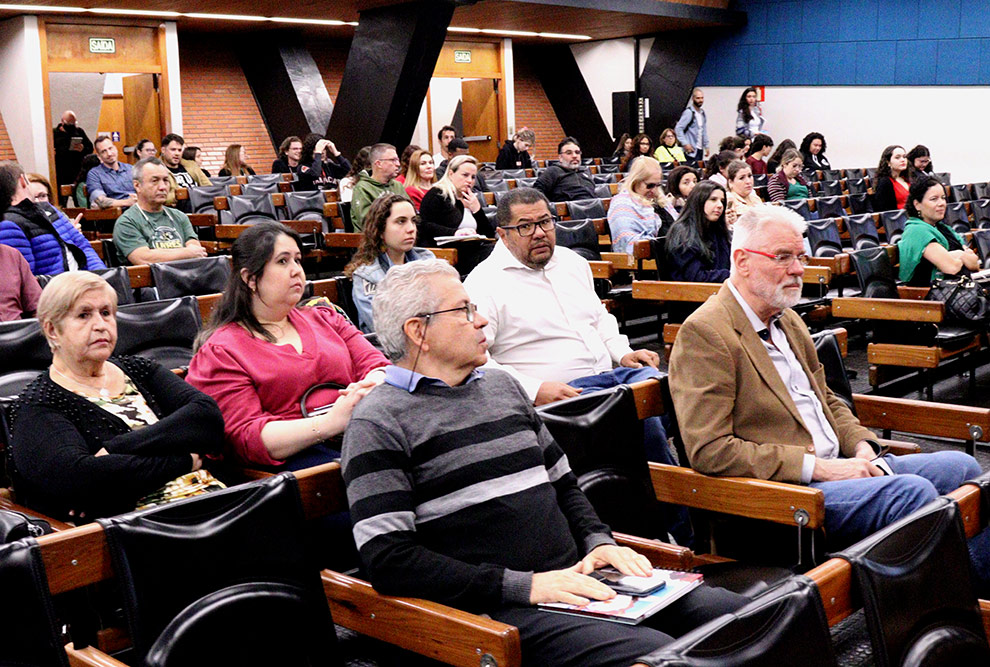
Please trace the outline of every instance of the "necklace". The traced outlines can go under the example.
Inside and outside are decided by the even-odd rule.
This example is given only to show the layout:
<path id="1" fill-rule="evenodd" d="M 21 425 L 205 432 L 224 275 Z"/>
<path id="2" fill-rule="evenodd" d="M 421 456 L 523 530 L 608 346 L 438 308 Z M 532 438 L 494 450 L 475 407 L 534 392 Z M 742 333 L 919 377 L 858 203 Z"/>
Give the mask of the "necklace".
<path id="1" fill-rule="evenodd" d="M 72 378 L 59 371 L 54 365 L 50 365 L 50 370 L 63 378 L 80 386 L 93 390 L 95 388 Z M 103 385 L 99 388 L 98 392 L 101 398 L 108 399 L 110 398 L 110 392 L 106 386 L 109 380 L 109 376 L 105 372 L 104 377 Z"/>

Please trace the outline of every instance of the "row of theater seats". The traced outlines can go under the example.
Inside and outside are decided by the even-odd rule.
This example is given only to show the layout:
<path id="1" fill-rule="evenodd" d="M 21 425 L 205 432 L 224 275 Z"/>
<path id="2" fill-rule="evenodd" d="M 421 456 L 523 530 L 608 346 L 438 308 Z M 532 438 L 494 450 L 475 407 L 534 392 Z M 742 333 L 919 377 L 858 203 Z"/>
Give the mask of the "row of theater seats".
<path id="1" fill-rule="evenodd" d="M 195 499 L 0 549 L 0 575 L 6 583 L 6 610 L 17 609 L 11 625 L 0 623 L 3 651 L 26 664 L 66 664 L 58 642 L 44 636 L 57 625 L 46 595 L 64 593 L 113 578 L 125 594 L 131 662 L 154 665 L 205 664 L 299 664 L 335 653 L 330 615 L 343 626 L 456 665 L 487 664 L 520 665 L 518 639 L 512 628 L 429 603 L 380 597 L 358 578 L 323 570 L 321 593 L 302 522 L 346 507 L 338 467 L 331 464 L 292 475 L 281 475 Z M 758 665 L 772 659 L 787 664 L 836 665 L 828 629 L 865 602 L 877 665 L 900 665 L 908 655 L 950 651 L 954 659 L 987 659 L 984 623 L 970 583 L 963 529 L 971 535 L 986 525 L 987 512 L 979 506 L 986 480 L 962 489 L 810 570 L 816 558 L 797 565 L 803 576 L 757 564 L 733 562 L 646 539 L 658 534 L 657 501 L 683 503 L 699 508 L 776 522 L 814 535 L 823 523 L 818 489 L 706 477 L 684 469 L 645 463 L 639 419 L 670 409 L 662 379 L 578 398 L 541 409 L 545 422 L 564 448 L 597 511 L 614 523 L 636 521 L 637 538 L 617 533 L 618 540 L 646 552 L 657 567 L 700 568 L 708 582 L 757 596 L 751 605 L 687 634 L 656 657 L 664 665 Z M 73 663 L 113 665 L 86 644 L 94 643 L 83 622 L 72 625 Z M 793 563 L 793 535 L 782 541 L 749 533 L 748 543 Z M 839 355 L 835 334 L 818 338 L 823 364 Z M 26 654 L 46 650 L 49 662 L 28 660 Z M 861 407 L 879 403 L 875 397 L 853 397 Z M 954 408 L 935 404 L 932 413 Z M 990 422 L 990 410 L 975 417 Z M 244 637 L 259 637 L 245 648 Z"/>

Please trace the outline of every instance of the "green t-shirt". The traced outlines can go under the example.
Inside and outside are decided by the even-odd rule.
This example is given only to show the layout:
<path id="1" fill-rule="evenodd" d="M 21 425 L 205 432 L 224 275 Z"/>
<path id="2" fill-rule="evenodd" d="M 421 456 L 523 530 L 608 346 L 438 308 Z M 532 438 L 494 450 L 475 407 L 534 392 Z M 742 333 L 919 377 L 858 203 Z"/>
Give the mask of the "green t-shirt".
<path id="1" fill-rule="evenodd" d="M 800 183 L 796 183 L 792 184 L 789 184 L 786 198 L 787 200 L 800 199 L 806 199 L 810 197 L 810 193 L 808 187 Z"/>
<path id="2" fill-rule="evenodd" d="M 114 226 L 113 239 L 120 261 L 124 264 L 128 263 L 127 257 L 135 250 L 142 247 L 153 249 L 171 249 L 184 247 L 187 241 L 198 238 L 186 214 L 165 206 L 161 211 L 154 213 L 142 210 L 138 205 L 132 205 L 117 220 Z"/>
<path id="3" fill-rule="evenodd" d="M 907 223 L 901 239 L 897 243 L 899 258 L 899 279 L 913 285 L 927 284 L 934 280 L 942 277 L 942 273 L 933 265 L 923 259 L 923 254 L 928 245 L 932 243 L 937 243 L 947 250 L 951 250 L 951 245 L 945 234 L 949 233 L 960 246 L 965 247 L 965 242 L 955 231 L 943 224 L 937 227 L 917 218 L 910 218 Z M 922 265 L 926 271 L 926 275 L 914 276 Z"/>

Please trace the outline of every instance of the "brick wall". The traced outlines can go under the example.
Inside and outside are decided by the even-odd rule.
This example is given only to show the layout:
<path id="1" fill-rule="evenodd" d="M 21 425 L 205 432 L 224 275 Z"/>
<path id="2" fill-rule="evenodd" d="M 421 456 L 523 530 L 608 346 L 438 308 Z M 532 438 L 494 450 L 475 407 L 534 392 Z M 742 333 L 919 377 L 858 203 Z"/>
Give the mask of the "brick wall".
<path id="1" fill-rule="evenodd" d="M 516 128 L 528 127 L 533 130 L 536 136 L 535 154 L 538 159 L 555 159 L 557 155 L 557 144 L 564 135 L 562 128 L 536 74 L 524 59 L 516 58 L 514 62 Z"/>
<path id="2" fill-rule="evenodd" d="M 16 160 L 16 157 L 2 117 L 0 117 L 0 160 Z"/>
<path id="3" fill-rule="evenodd" d="M 216 33 L 184 33 L 180 31 L 179 40 L 183 122 L 183 135 L 187 144 L 200 146 L 203 151 L 201 162 L 213 175 L 221 169 L 228 144 L 238 143 L 244 146 L 248 155 L 248 163 L 259 173 L 268 173 L 276 153 L 253 96 L 227 36 Z"/>

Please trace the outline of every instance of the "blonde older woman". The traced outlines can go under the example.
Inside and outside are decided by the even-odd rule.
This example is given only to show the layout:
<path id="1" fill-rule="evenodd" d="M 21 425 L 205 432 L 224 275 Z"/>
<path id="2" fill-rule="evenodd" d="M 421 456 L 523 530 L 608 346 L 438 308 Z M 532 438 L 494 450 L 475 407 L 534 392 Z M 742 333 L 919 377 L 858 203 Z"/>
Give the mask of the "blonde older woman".
<path id="1" fill-rule="evenodd" d="M 154 362 L 139 357 L 111 357 L 117 340 L 115 291 L 101 278 L 92 273 L 73 271 L 57 275 L 42 292 L 37 315 L 54 357 L 48 372 L 40 376 L 23 391 L 14 409 L 11 427 L 12 476 L 20 503 L 58 519 L 80 521 L 117 514 L 165 497 L 161 490 L 167 483 L 202 468 L 202 456 L 219 452 L 223 442 L 223 420 L 215 402 Z M 216 482 L 212 477 L 183 480 L 199 490 Z"/>
<path id="2" fill-rule="evenodd" d="M 420 209 L 421 221 L 419 235 L 421 244 L 428 247 L 435 246 L 435 236 L 462 235 L 477 233 L 490 236 L 495 233 L 482 208 L 483 202 L 473 190 L 478 168 L 478 161 L 470 155 L 460 155 L 450 160 L 443 176 L 423 197 Z"/>
<path id="3" fill-rule="evenodd" d="M 673 197 L 664 192 L 662 186 L 662 169 L 656 160 L 646 157 L 640 157 L 633 161 L 629 172 L 620 185 L 620 192 L 611 200 L 608 213 L 608 220 L 613 252 L 624 252 L 632 255 L 634 241 L 657 236 L 660 229 L 668 229 L 678 215 L 673 207 Z"/>

